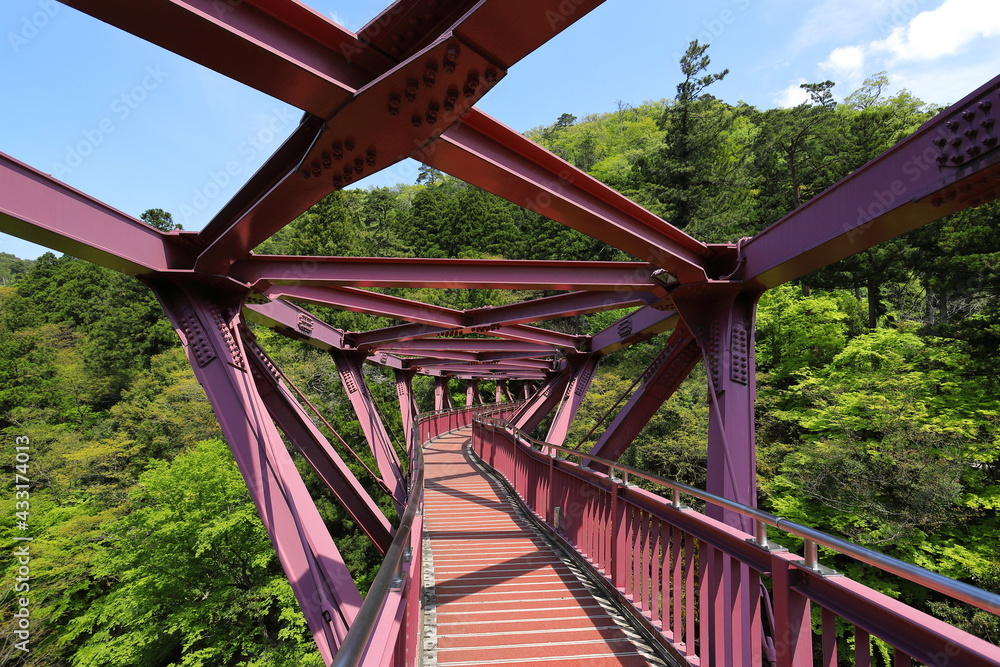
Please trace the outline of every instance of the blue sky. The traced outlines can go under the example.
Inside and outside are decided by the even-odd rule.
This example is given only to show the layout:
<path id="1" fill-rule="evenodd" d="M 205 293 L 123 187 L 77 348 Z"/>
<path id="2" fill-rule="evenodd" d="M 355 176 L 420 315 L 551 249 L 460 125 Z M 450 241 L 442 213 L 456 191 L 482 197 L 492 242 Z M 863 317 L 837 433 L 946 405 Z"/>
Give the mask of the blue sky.
<path id="1" fill-rule="evenodd" d="M 905 88 L 927 102 L 950 104 L 1000 73 L 1000 13 L 995 0 L 712 0 L 690 3 L 637 0 L 609 0 L 517 65 L 480 103 L 480 108 L 519 131 L 550 124 L 564 112 L 580 116 L 614 110 L 619 101 L 630 104 L 673 96 L 679 76 L 678 59 L 692 39 L 711 44 L 712 72 L 728 67 L 730 74 L 710 91 L 729 103 L 744 101 L 759 107 L 792 106 L 802 100 L 799 84 L 832 79 L 841 100 L 868 76 L 885 69 L 893 91 Z M 153 207 L 167 209 L 187 229 L 200 229 L 294 128 L 301 112 L 50 0 L 5 0 L 0 7 L 0 78 L 5 88 L 0 127 L 0 150 L 134 216 Z M 387 0 L 311 0 L 305 4 L 352 30 L 358 30 L 384 7 Z M 415 166 L 404 163 L 363 181 L 361 186 L 414 182 Z M 0 251 L 33 258 L 45 250 L 0 234 Z M 227 174 L 224 166 L 235 161 L 239 169 Z"/>

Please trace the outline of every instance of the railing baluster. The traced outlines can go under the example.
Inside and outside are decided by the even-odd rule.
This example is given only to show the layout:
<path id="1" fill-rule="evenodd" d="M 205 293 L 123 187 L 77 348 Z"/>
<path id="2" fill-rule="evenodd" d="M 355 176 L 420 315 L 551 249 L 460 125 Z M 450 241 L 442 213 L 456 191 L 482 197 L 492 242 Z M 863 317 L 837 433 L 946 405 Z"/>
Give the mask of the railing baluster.
<path id="1" fill-rule="evenodd" d="M 836 615 L 831 611 L 827 609 L 823 609 L 821 613 L 822 653 L 822 667 L 837 667 L 836 625 Z"/>
<path id="2" fill-rule="evenodd" d="M 855 661 L 856 667 L 870 667 L 871 663 L 871 642 L 869 632 L 855 626 Z"/>
<path id="3" fill-rule="evenodd" d="M 697 655 L 695 626 L 697 616 L 695 610 L 695 580 L 694 541 L 692 537 L 685 535 L 684 540 L 684 611 L 685 633 L 684 638 L 689 656 Z"/>

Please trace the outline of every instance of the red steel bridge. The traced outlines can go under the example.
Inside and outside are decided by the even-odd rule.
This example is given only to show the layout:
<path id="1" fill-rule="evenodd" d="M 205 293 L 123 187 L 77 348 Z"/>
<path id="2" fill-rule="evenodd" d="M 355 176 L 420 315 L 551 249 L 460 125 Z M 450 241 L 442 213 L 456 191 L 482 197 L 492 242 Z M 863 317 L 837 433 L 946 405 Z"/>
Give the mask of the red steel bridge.
<path id="1" fill-rule="evenodd" d="M 327 664 L 416 664 L 422 657 L 429 664 L 659 664 L 727 665 L 872 663 L 872 638 L 891 646 L 893 665 L 1000 665 L 1000 649 L 822 567 L 816 553 L 824 546 L 993 613 L 1000 613 L 999 597 L 756 510 L 754 423 L 754 311 L 763 291 L 1000 193 L 996 119 L 1000 111 L 1000 76 L 981 87 L 885 153 L 753 238 L 730 244 L 704 244 L 483 113 L 474 104 L 523 58 L 599 4 L 597 0 L 398 0 L 356 34 L 294 0 L 66 0 L 66 4 L 305 111 L 298 128 L 201 232 L 161 232 L 0 153 L 0 230 L 139 278 L 156 293 L 204 387 L 317 643 Z M 627 252 L 635 262 L 256 256 L 253 249 L 325 195 L 405 158 L 413 158 Z M 255 340 L 247 322 L 255 322 L 330 352 L 401 520 L 392 526 L 312 421 L 286 380 Z M 639 430 L 700 361 L 708 368 L 710 413 L 707 489 L 691 489 L 615 463 Z M 569 426 L 603 355 L 665 331 L 673 332 L 629 399 L 586 455 L 563 447 Z M 384 556 L 384 565 L 364 600 L 283 445 L 282 434 L 298 449 Z M 364 287 L 454 287 L 559 291 L 558 295 L 500 307 L 462 311 L 391 297 Z M 364 362 L 394 369 L 410 458 L 405 474 L 361 374 Z M 372 331 L 338 331 L 298 304 L 316 304 L 394 318 L 406 324 Z M 555 318 L 629 307 L 631 314 L 594 336 L 571 336 L 532 325 Z M 448 382 L 466 382 L 471 404 L 481 380 L 496 381 L 498 405 L 448 409 Z M 434 412 L 419 419 L 410 381 L 418 373 L 436 377 Z M 768 541 L 768 528 L 804 539 L 804 554 L 792 554 Z M 437 637 L 421 612 L 421 597 L 435 580 Z M 836 624 L 852 632 L 855 656 L 837 656 Z M 574 620 L 562 601 L 583 599 L 582 588 L 602 603 L 580 602 L 585 621 Z M 543 443 L 526 435 L 555 412 Z M 634 632 L 622 631 L 600 613 L 625 617 Z M 508 381 L 530 389 L 515 403 L 507 392 Z M 662 489 L 655 495 L 632 484 L 639 477 Z M 695 498 L 705 503 L 705 514 L 686 507 Z"/>

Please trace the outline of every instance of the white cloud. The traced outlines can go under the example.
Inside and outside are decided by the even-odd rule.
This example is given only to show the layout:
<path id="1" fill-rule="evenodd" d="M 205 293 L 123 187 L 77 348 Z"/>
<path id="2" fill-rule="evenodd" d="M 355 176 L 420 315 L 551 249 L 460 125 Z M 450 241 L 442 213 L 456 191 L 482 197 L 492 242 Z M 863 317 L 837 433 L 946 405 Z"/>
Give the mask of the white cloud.
<path id="1" fill-rule="evenodd" d="M 809 96 L 807 91 L 801 88 L 801 84 L 806 83 L 805 79 L 798 79 L 783 90 L 773 96 L 773 98 L 776 105 L 781 108 L 791 108 L 809 101 Z"/>
<path id="2" fill-rule="evenodd" d="M 997 0 L 936 0 L 937 8 L 919 11 L 929 0 L 906 0 L 897 4 L 890 16 L 885 16 L 878 24 L 882 35 L 876 39 L 834 48 L 819 66 L 820 70 L 838 82 L 842 94 L 858 86 L 865 77 L 882 70 L 886 71 L 894 87 L 904 86 L 926 101 L 944 103 L 958 99 L 989 78 L 984 78 L 973 85 L 968 85 L 973 76 L 959 76 L 958 72 L 985 71 L 999 60 L 995 44 L 988 42 L 987 38 L 1000 36 L 1000 13 L 996 6 Z M 989 63 L 986 68 L 969 66 Z"/>
<path id="3" fill-rule="evenodd" d="M 820 63 L 820 68 L 831 73 L 836 77 L 841 77 L 851 79 L 857 79 L 864 75 L 864 68 L 866 60 L 865 51 L 860 45 L 835 48 L 830 54 L 826 61 Z"/>
<path id="4" fill-rule="evenodd" d="M 980 38 L 1000 35 L 1000 11 L 997 11 L 996 0 L 947 0 L 936 9 L 919 13 L 905 25 L 894 28 L 887 38 L 871 42 L 868 46 L 869 52 L 885 54 L 890 63 L 936 60 L 942 57 L 959 53 L 974 41 Z"/>

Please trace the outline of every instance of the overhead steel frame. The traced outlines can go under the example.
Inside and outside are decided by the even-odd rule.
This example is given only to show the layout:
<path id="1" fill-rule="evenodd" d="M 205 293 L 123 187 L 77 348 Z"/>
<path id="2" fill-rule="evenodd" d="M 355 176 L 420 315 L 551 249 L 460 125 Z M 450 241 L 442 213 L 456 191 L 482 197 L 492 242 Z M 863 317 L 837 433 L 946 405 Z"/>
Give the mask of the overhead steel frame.
<path id="1" fill-rule="evenodd" d="M 357 612 L 361 599 L 274 426 L 286 434 L 379 548 L 384 550 L 394 530 L 299 405 L 245 324 L 253 321 L 331 352 L 361 422 L 384 482 L 398 507 L 406 501 L 405 479 L 360 372 L 362 360 L 394 369 L 405 431 L 413 433 L 413 373 L 435 376 L 435 409 L 450 407 L 449 379 L 494 380 L 500 397 L 510 379 L 522 380 L 527 403 L 511 419 L 521 427 L 534 427 L 559 405 L 548 436 L 562 441 L 601 355 L 673 329 L 664 349 L 640 380 L 639 388 L 596 443 L 593 452 L 614 460 L 701 359 L 708 370 L 710 415 L 708 492 L 754 506 L 754 308 L 761 292 L 963 208 L 997 197 L 1000 178 L 995 124 L 1000 78 L 993 80 L 920 128 L 916 133 L 755 237 L 736 244 L 709 245 L 699 242 L 473 107 L 519 60 L 601 3 L 597 0 L 400 0 L 355 34 L 293 0 L 148 0 L 139 13 L 125 0 L 68 0 L 64 3 L 299 108 L 306 114 L 291 136 L 201 232 L 159 232 L 7 156 L 0 156 L 0 230 L 140 278 L 154 290 L 179 335 L 196 375 L 205 388 L 324 658 L 328 663 Z M 641 260 L 633 263 L 261 257 L 251 250 L 325 195 L 410 156 L 614 246 Z M 457 311 L 376 294 L 363 288 L 403 286 L 566 290 L 562 295 L 492 309 Z M 404 320 L 407 324 L 369 332 L 340 332 L 288 300 L 322 304 Z M 632 313 L 593 337 L 575 337 L 528 325 L 546 319 L 638 305 Z M 739 527 L 740 518 L 720 512 L 718 518 Z"/>

